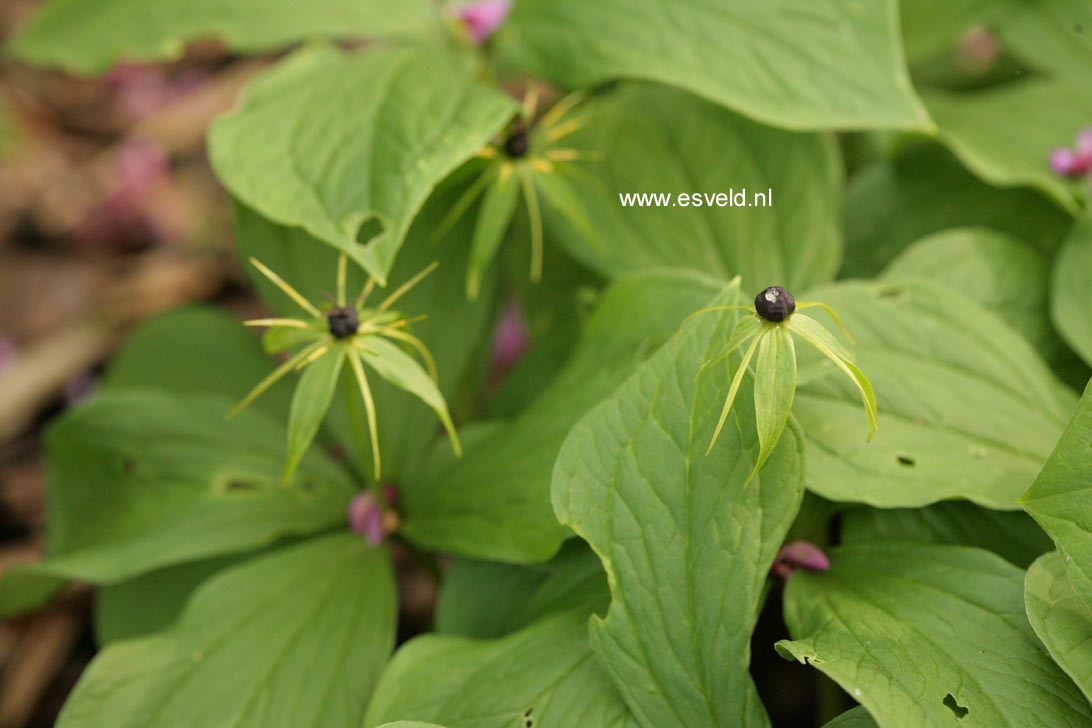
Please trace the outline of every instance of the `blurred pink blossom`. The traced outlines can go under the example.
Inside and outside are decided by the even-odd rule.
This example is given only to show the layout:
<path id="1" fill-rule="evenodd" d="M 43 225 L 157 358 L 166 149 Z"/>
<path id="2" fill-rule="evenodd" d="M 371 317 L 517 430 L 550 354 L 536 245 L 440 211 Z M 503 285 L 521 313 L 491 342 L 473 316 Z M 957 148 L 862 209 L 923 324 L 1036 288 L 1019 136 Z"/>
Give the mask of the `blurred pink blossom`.
<path id="1" fill-rule="evenodd" d="M 467 31 L 473 43 L 480 45 L 484 44 L 499 28 L 507 18 L 512 6 L 512 0 L 481 0 L 456 7 L 457 16 Z"/>
<path id="2" fill-rule="evenodd" d="M 105 78 L 114 88 L 120 107 L 132 118 L 141 119 L 153 113 L 193 89 L 201 85 L 207 78 L 206 74 L 196 69 L 189 69 L 174 77 L 170 77 L 159 67 L 127 63 L 121 63 L 114 67 Z"/>
<path id="3" fill-rule="evenodd" d="M 1049 160 L 1051 169 L 1057 174 L 1068 177 L 1077 177 L 1092 174 L 1092 127 L 1088 127 L 1077 133 L 1074 148 L 1057 148 L 1052 151 Z"/>
<path id="4" fill-rule="evenodd" d="M 962 71 L 969 74 L 978 75 L 982 74 L 989 70 L 1000 55 L 1002 48 L 997 36 L 984 25 L 975 25 L 968 30 L 959 41 L 956 48 L 956 63 Z"/>
<path id="5" fill-rule="evenodd" d="M 784 545 L 780 550 L 771 568 L 772 573 L 786 580 L 791 577 L 796 569 L 803 569 L 807 571 L 827 571 L 830 567 L 829 557 L 817 546 L 807 541 L 795 541 Z"/>
<path id="6" fill-rule="evenodd" d="M 161 241 L 170 236 L 169 232 L 160 228 L 145 211 L 145 203 L 159 184 L 169 179 L 170 167 L 168 155 L 159 145 L 149 141 L 133 138 L 126 141 L 118 154 L 105 199 L 90 209 L 73 232 L 78 242 L 90 247 L 111 246 L 121 248 L 137 247 L 144 244 Z"/>
<path id="7" fill-rule="evenodd" d="M 499 378 L 509 371 L 524 357 L 530 346 L 529 331 L 519 302 L 514 298 L 509 301 L 496 325 L 493 338 L 492 365 L 495 375 Z"/>
<path id="8" fill-rule="evenodd" d="M 377 503 L 373 492 L 369 490 L 357 494 L 350 502 L 347 515 L 350 528 L 355 533 L 364 537 L 369 544 L 376 546 L 382 543 L 389 534 L 386 527 L 383 508 Z"/>

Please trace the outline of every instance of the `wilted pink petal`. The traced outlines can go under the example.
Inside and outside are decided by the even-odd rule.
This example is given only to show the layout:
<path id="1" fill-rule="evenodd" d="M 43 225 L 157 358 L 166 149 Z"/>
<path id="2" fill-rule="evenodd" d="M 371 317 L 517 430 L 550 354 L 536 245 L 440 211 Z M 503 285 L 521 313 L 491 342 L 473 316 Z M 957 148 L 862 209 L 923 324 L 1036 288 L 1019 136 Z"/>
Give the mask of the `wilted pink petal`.
<path id="1" fill-rule="evenodd" d="M 493 35 L 505 21 L 511 9 L 512 0 L 480 0 L 456 8 L 456 13 L 466 29 L 473 43 L 481 45 Z"/>
<path id="2" fill-rule="evenodd" d="M 1058 148 L 1053 150 L 1050 156 L 1050 167 L 1056 173 L 1063 176 L 1069 176 L 1076 173 L 1077 165 L 1077 156 L 1075 152 L 1067 148 Z"/>
<path id="3" fill-rule="evenodd" d="M 502 376 L 518 363 L 526 353 L 530 345 L 529 333 L 523 314 L 522 309 L 517 300 L 512 299 L 506 306 L 502 315 L 498 322 L 494 331 L 492 358 L 492 366 L 498 376 Z"/>
<path id="4" fill-rule="evenodd" d="M 399 494 L 397 488 L 392 484 L 388 483 L 383 486 L 383 496 L 387 506 L 393 508 L 397 506 L 399 501 Z"/>
<path id="5" fill-rule="evenodd" d="M 829 557 L 818 547 L 808 541 L 795 541 L 782 546 L 771 568 L 771 572 L 780 577 L 787 580 L 796 569 L 803 569 L 807 571 L 827 571 L 830 567 Z"/>
<path id="6" fill-rule="evenodd" d="M 374 546 L 382 543 L 388 535 L 384 523 L 384 511 L 376 502 L 374 495 L 371 491 L 364 491 L 355 496 L 350 503 L 348 509 L 348 521 L 352 531 L 364 537 L 368 543 Z"/>

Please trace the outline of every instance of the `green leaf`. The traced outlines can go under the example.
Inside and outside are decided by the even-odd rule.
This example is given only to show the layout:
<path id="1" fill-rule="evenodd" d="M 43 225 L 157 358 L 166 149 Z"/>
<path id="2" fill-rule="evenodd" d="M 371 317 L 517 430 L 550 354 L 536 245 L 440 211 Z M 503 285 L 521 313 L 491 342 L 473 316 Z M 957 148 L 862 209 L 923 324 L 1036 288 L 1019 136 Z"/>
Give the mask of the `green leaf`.
<path id="1" fill-rule="evenodd" d="M 850 182 L 845 207 L 846 252 L 841 274 L 846 277 L 870 277 L 878 274 L 898 252 L 920 238 L 947 228 L 969 226 L 984 226 L 1010 235 L 1044 254 L 1051 255 L 1073 223 L 1071 218 L 1033 189 L 1020 187 L 1004 189 L 988 185 L 971 174 L 944 148 L 935 144 L 913 146 L 892 160 L 879 161 L 863 169 Z"/>
<path id="2" fill-rule="evenodd" d="M 861 543 L 886 543 L 894 541 L 907 541 L 975 547 L 991 551 L 1017 566 L 1025 568 L 1041 555 L 1054 548 L 1050 538 L 1026 513 L 1012 511 L 994 511 L 963 501 L 946 501 L 923 508 L 901 509 L 854 508 L 841 513 L 841 542 L 854 545 Z"/>
<path id="3" fill-rule="evenodd" d="M 312 444 L 329 408 L 340 377 L 346 354 L 345 347 L 335 346 L 329 351 L 305 366 L 296 386 L 288 420 L 285 472 L 285 480 L 289 479 Z"/>
<path id="4" fill-rule="evenodd" d="M 587 613 L 604 611 L 609 599 L 605 573 L 599 560 L 582 541 L 574 540 L 567 543 L 553 560 L 544 564 L 525 566 L 456 558 L 446 573 L 436 610 L 435 623 L 437 632 L 477 638 L 498 637 L 530 624 L 540 617 L 580 607 Z"/>
<path id="5" fill-rule="evenodd" d="M 168 390 L 175 394 L 221 395 L 238 400 L 274 369 L 274 363 L 263 352 L 258 339 L 244 328 L 239 320 L 220 310 L 209 306 L 196 306 L 176 310 L 143 322 L 127 339 L 111 363 L 103 383 L 105 390 L 137 387 Z M 253 406 L 277 419 L 286 419 L 293 388 L 289 381 L 282 381 L 264 394 Z"/>
<path id="6" fill-rule="evenodd" d="M 824 573 L 796 572 L 785 591 L 785 619 L 794 640 L 778 642 L 777 649 L 784 657 L 810 664 L 832 678 L 864 706 L 880 725 L 891 728 L 962 724 L 984 726 L 1082 725 L 1092 721 L 1092 711 L 1076 686 L 1044 652 L 1023 611 L 1023 572 L 993 554 L 975 549 L 905 543 L 892 543 L 840 548 L 831 553 L 832 568 Z"/>
<path id="7" fill-rule="evenodd" d="M 1032 515 L 1054 540 L 1062 557 L 1066 571 L 1077 592 L 1088 605 L 1092 607 L 1092 382 L 1090 382 L 1075 412 L 1035 481 L 1020 500 L 1025 510 Z"/>
<path id="8" fill-rule="evenodd" d="M 940 137 L 970 170 L 989 183 L 1005 186 L 1029 185 L 1039 189 L 1065 208 L 1075 212 L 1078 206 L 1074 196 L 1081 194 L 1080 182 L 1067 180 L 1052 171 L 1049 164 L 1050 153 L 1057 147 L 1071 145 L 1076 134 L 1088 120 L 1087 110 L 1092 104 L 1092 93 L 1084 79 L 1028 79 L 995 88 L 968 93 L 953 93 L 934 90 L 922 95 L 940 128 Z"/>
<path id="9" fill-rule="evenodd" d="M 477 214 L 467 276 L 467 295 L 474 300 L 479 296 L 482 274 L 492 262 L 510 224 L 519 198 L 520 186 L 518 176 L 507 163 L 502 163 L 501 170 L 487 189 Z"/>
<path id="10" fill-rule="evenodd" d="M 917 277 L 928 280 L 966 295 L 1003 318 L 1038 350 L 1047 361 L 1054 362 L 1070 356 L 1055 334 L 1049 318 L 1049 264 L 1045 257 L 1024 243 L 1001 233 L 980 227 L 951 229 L 936 233 L 919 240 L 903 251 L 888 265 L 884 277 L 901 278 Z"/>
<path id="11" fill-rule="evenodd" d="M 656 0 L 602 0 L 591 4 L 582 0 L 520 0 L 496 40 L 503 61 L 566 88 L 585 87 L 620 78 L 636 78 L 678 86 L 772 126 L 801 129 L 928 128 L 928 116 L 912 91 L 902 56 L 895 3 L 887 0 L 866 3 L 838 0 L 817 5 L 803 0 L 788 0 L 777 5 L 754 0 L 727 5 L 689 0 L 677 0 L 668 6 Z"/>
<path id="12" fill-rule="evenodd" d="M 459 450 L 457 435 L 444 398 L 437 384 L 417 361 L 396 345 L 379 336 L 371 336 L 362 341 L 359 355 L 364 362 L 378 373 L 382 378 L 398 388 L 409 393 L 422 400 L 437 414 L 454 443 L 455 449 Z"/>
<path id="13" fill-rule="evenodd" d="M 77 0 L 51 0 L 24 25 L 10 43 L 8 50 L 27 62 L 88 74 L 104 72 L 121 60 L 150 61 L 180 58 L 187 42 L 213 37 L 221 41 L 230 49 L 250 53 L 274 50 L 317 37 L 352 39 L 364 36 L 421 36 L 440 33 L 442 20 L 432 4 L 423 0 L 400 0 L 396 3 L 373 0 L 346 3 L 341 0 L 317 0 L 304 5 L 289 0 L 265 0 L 258 4 L 248 0 L 103 0 L 90 4 Z"/>
<path id="14" fill-rule="evenodd" d="M 1025 602 L 1030 623 L 1052 657 L 1083 691 L 1086 698 L 1092 702 L 1092 609 L 1077 595 L 1067 577 L 1061 558 L 1056 551 L 1041 556 L 1028 570 L 1025 585 Z"/>
<path id="15" fill-rule="evenodd" d="M 691 320 L 676 337 L 640 367 L 613 395 L 589 412 L 572 430 L 556 462 L 552 493 L 558 518 L 590 543 L 607 569 L 612 599 L 606 618 L 593 618 L 590 628 L 593 650 L 642 725 L 730 726 L 765 725 L 769 722 L 748 672 L 750 638 L 764 594 L 768 570 L 798 510 L 803 494 L 803 440 L 797 428 L 788 429 L 765 466 L 751 479 L 759 455 L 751 385 L 743 385 L 729 425 L 706 455 L 730 382 L 723 372 L 710 369 L 696 377 L 702 363 L 717 351 L 736 323 L 738 313 L 713 312 Z M 740 290 L 732 284 L 714 299 L 714 305 L 737 303 Z"/>
<path id="16" fill-rule="evenodd" d="M 1017 510 L 1016 498 L 1031 484 L 1073 407 L 1073 395 L 1062 387 L 1023 338 L 985 309 L 956 292 L 918 280 L 891 280 L 875 282 L 845 282 L 810 291 L 802 299 L 821 301 L 835 308 L 856 340 L 853 350 L 857 365 L 871 378 L 878 400 L 879 430 L 869 444 L 862 433 L 860 393 L 840 374 L 805 383 L 797 391 L 794 413 L 808 437 L 807 487 L 829 500 L 859 502 L 885 508 L 917 507 L 941 500 L 964 498 L 984 506 L 1004 510 Z M 800 347 L 801 369 L 805 366 L 806 347 Z"/>
<path id="17" fill-rule="evenodd" d="M 40 567 L 58 575 L 102 583 L 116 582 L 153 569 L 216 555 L 252 549 L 288 535 L 310 533 L 345 521 L 345 508 L 356 487 L 343 470 L 315 451 L 308 454 L 289 483 L 283 481 L 284 428 L 255 412 L 243 412 L 231 422 L 224 419 L 233 402 L 219 398 L 127 390 L 106 393 L 68 414 L 53 427 L 46 441 L 50 467 L 48 560 Z"/>
<path id="18" fill-rule="evenodd" d="M 1087 31 L 1092 25 L 1092 6 L 1082 0 L 1035 0 L 1031 2 L 1017 2 L 1011 16 L 998 30 L 1005 47 L 1033 67 L 1055 76 L 1068 76 L 1084 82 L 1092 70 L 1092 39 Z"/>
<path id="19" fill-rule="evenodd" d="M 174 565 L 143 574 L 116 584 L 106 585 L 98 589 L 95 602 L 94 625 L 96 640 L 100 646 L 123 640 L 147 635 L 167 629 L 176 621 L 192 593 L 213 575 L 252 557 L 252 552 L 225 555 Z"/>
<path id="20" fill-rule="evenodd" d="M 1076 226 L 1065 242 L 1055 261 L 1051 283 L 1050 312 L 1055 325 L 1063 337 L 1081 356 L 1087 364 L 1092 365 L 1092 220 L 1085 220 Z"/>
<path id="21" fill-rule="evenodd" d="M 411 640 L 397 652 L 381 679 L 363 725 L 376 726 L 393 719 L 438 720 L 451 728 L 509 728 L 528 725 L 551 726 L 585 726 L 599 728 L 636 728 L 637 723 L 594 660 L 587 639 L 587 612 L 576 610 L 545 619 L 501 639 L 481 641 L 445 635 L 428 635 Z"/>
<path id="22" fill-rule="evenodd" d="M 902 34 L 907 59 L 911 66 L 939 55 L 952 52 L 963 35 L 974 26 L 982 25 L 988 28 L 996 28 L 999 22 L 1011 15 L 1015 3 L 1011 0 L 964 0 L 952 3 L 937 3 L 930 0 L 901 0 L 899 4 Z"/>
<path id="23" fill-rule="evenodd" d="M 425 343 L 432 353 L 439 370 L 440 389 L 448 399 L 464 392 L 481 345 L 491 329 L 494 287 L 491 273 L 478 301 L 468 301 L 465 295 L 465 272 L 473 221 L 468 216 L 455 223 L 446 239 L 436 239 L 434 231 L 461 190 L 454 184 L 445 184 L 429 200 L 407 234 L 407 244 L 398 257 L 389 279 L 392 290 L 435 261 L 440 266 L 397 302 L 397 308 L 409 316 L 428 314 L 428 318 L 413 324 L 411 332 Z M 235 243 L 241 260 L 256 256 L 311 300 L 320 301 L 336 288 L 337 250 L 320 244 L 303 230 L 276 225 L 240 204 L 236 205 Z M 379 436 L 384 477 L 398 480 L 407 464 L 417 462 L 436 439 L 436 415 L 423 403 L 377 377 L 369 377 L 380 422 Z M 364 426 L 364 415 L 356 385 L 347 377 L 343 390 L 335 399 L 325 423 L 340 445 L 348 451 L 360 474 L 372 473 L 370 445 L 367 433 L 356 428 Z M 251 274 L 251 280 L 268 305 L 279 313 L 294 315 L 293 304 L 263 276 Z M 349 265 L 347 290 L 355 297 L 366 277 L 358 267 Z"/>
<path id="24" fill-rule="evenodd" d="M 778 325 L 761 336 L 754 372 L 754 393 L 756 426 L 760 447 L 760 451 L 754 467 L 754 473 L 759 470 L 773 451 L 788 421 L 796 388 L 796 356 L 794 342 L 788 330 Z"/>
<path id="25" fill-rule="evenodd" d="M 824 728 L 876 728 L 878 724 L 863 706 L 857 706 L 833 719 L 825 724 Z"/>
<path id="26" fill-rule="evenodd" d="M 721 284 L 694 273 L 657 271 L 625 276 L 607 290 L 581 336 L 567 365 L 543 394 L 512 422 L 468 449 L 461 460 L 454 462 L 446 446 L 438 447 L 432 457 L 400 483 L 405 518 L 400 531 L 419 545 L 481 559 L 520 563 L 545 561 L 555 554 L 568 532 L 554 519 L 549 493 L 551 475 L 558 452 L 571 427 L 587 410 L 607 396 L 651 353 L 674 334 L 683 319 L 708 301 Z"/>
<path id="27" fill-rule="evenodd" d="M 555 240 L 577 259 L 607 276 L 659 266 L 687 268 L 728 280 L 739 274 L 746 288 L 759 289 L 775 282 L 794 290 L 832 280 L 840 262 L 841 242 L 838 217 L 841 203 L 842 165 L 834 139 L 826 135 L 791 133 L 762 126 L 677 89 L 641 84 L 629 84 L 573 113 L 584 128 L 558 143 L 585 152 L 589 160 L 562 167 L 544 179 L 567 177 L 581 206 L 577 213 L 587 224 L 574 224 L 572 210 L 547 204 L 548 222 Z M 623 194 L 672 194 L 675 206 L 623 206 Z M 748 207 L 729 206 L 732 192 L 741 193 Z M 760 192 L 771 206 L 752 206 Z M 676 200 L 684 193 L 690 196 L 686 207 Z"/>
<path id="28" fill-rule="evenodd" d="M 57 724 L 63 728 L 107 725 L 122 728 L 152 725 L 255 726 L 278 724 L 359 727 L 372 689 L 394 643 L 396 609 L 393 577 L 385 549 L 372 549 L 354 534 L 340 533 L 274 552 L 223 571 L 198 587 L 175 627 L 157 635 L 111 644 L 95 658 L 70 696 Z"/>
<path id="29" fill-rule="evenodd" d="M 52 600 L 68 583 L 67 579 L 42 570 L 37 563 L 29 563 L 9 567 L 0 572 L 0 618 L 7 618 L 33 611 Z"/>
<path id="30" fill-rule="evenodd" d="M 513 100 L 475 80 L 469 59 L 448 51 L 410 47 L 379 47 L 364 53 L 343 54 L 324 47 L 300 52 L 266 72 L 249 86 L 238 109 L 214 123 L 209 136 L 209 155 L 220 179 L 237 199 L 277 223 L 302 227 L 323 242 L 347 253 L 383 284 L 411 223 L 434 187 L 487 142 L 515 112 Z"/>
<path id="31" fill-rule="evenodd" d="M 418 721 L 394 721 L 396 722 L 386 723 L 378 728 L 443 728 L 445 727 L 432 723 L 426 723 Z"/>

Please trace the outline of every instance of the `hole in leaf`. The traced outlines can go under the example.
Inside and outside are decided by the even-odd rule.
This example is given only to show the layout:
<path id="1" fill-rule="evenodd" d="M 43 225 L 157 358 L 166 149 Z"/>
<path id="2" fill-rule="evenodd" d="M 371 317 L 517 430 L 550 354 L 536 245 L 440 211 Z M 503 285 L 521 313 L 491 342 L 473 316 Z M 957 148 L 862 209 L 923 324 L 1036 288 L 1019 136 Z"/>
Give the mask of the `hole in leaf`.
<path id="1" fill-rule="evenodd" d="M 912 457 L 908 455 L 904 454 L 897 454 L 896 457 L 897 462 L 901 465 L 905 467 L 912 467 L 916 465 L 916 460 Z"/>
<path id="2" fill-rule="evenodd" d="M 533 706 L 526 709 L 522 715 L 522 724 L 523 728 L 534 728 L 535 722 L 533 718 L 532 719 Z"/>
<path id="3" fill-rule="evenodd" d="M 378 218 L 373 217 L 364 221 L 361 225 L 356 236 L 356 242 L 360 244 L 365 245 L 379 235 L 384 232 L 384 227 Z"/>
<path id="4" fill-rule="evenodd" d="M 969 714 L 969 709 L 959 705 L 953 695 L 950 693 L 944 697 L 943 704 L 951 710 L 958 720 L 961 720 Z"/>

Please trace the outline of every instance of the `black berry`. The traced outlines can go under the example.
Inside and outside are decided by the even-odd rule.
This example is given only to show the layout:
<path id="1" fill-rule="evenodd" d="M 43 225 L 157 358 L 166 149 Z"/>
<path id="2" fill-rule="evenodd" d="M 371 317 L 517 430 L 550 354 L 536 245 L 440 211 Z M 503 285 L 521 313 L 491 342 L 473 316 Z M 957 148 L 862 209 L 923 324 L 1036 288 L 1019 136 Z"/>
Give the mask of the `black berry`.
<path id="1" fill-rule="evenodd" d="M 762 291 L 754 300 L 755 309 L 762 318 L 772 322 L 782 322 L 794 313 L 796 306 L 794 298 L 785 288 L 778 286 L 771 286 Z"/>
<path id="2" fill-rule="evenodd" d="M 346 338 L 355 334 L 359 327 L 359 318 L 356 310 L 349 307 L 341 307 L 331 310 L 327 315 L 328 325 L 330 333 L 336 338 L 341 339 Z"/>
<path id="3" fill-rule="evenodd" d="M 522 124 L 516 123 L 504 143 L 504 148 L 506 155 L 510 158 L 523 158 L 528 153 L 530 144 L 528 132 Z"/>

